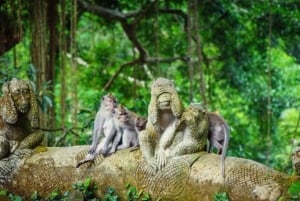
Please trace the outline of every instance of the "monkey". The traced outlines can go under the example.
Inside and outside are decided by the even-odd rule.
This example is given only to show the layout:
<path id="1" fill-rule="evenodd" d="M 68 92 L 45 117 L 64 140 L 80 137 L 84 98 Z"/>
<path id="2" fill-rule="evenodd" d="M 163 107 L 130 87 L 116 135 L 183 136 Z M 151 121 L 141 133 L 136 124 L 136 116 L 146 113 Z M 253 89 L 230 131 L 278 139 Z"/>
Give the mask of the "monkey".
<path id="1" fill-rule="evenodd" d="M 224 119 L 223 117 L 216 113 L 208 112 L 209 125 L 208 142 L 209 140 L 208 153 L 212 152 L 213 148 L 217 148 L 217 153 L 222 155 L 221 156 L 221 172 L 223 177 L 225 177 L 225 168 L 224 166 L 226 153 L 227 151 L 230 138 L 230 134 L 229 127 L 227 123 Z"/>
<path id="2" fill-rule="evenodd" d="M 117 101 L 115 97 L 110 93 L 102 97 L 102 99 L 100 107 L 96 115 L 94 122 L 93 134 L 93 138 L 91 147 L 89 151 L 90 154 L 95 155 L 102 151 L 105 142 L 105 138 L 107 138 L 108 134 L 115 131 L 113 120 L 113 112 L 115 107 L 116 109 L 117 105 Z"/>
<path id="3" fill-rule="evenodd" d="M 130 148 L 131 146 L 131 151 L 137 149 L 139 146 L 138 136 L 139 130 L 143 129 L 145 122 L 142 117 L 139 116 L 135 113 L 129 110 L 125 107 L 121 105 L 117 105 L 119 106 L 114 109 L 113 115 L 114 123 L 117 131 L 112 143 L 111 149 L 106 151 L 104 149 L 104 155 L 113 154 L 116 150 Z"/>
<path id="4" fill-rule="evenodd" d="M 142 117 L 138 116 L 135 120 L 135 129 L 137 133 L 140 133 L 141 131 L 145 130 L 147 122 L 147 118 L 146 117 Z"/>
<path id="5" fill-rule="evenodd" d="M 111 136 L 110 135 L 114 136 L 116 131 L 113 119 L 113 112 L 117 105 L 118 104 L 116 98 L 110 93 L 107 94 L 102 97 L 100 106 L 95 117 L 93 131 L 93 138 L 91 147 L 88 151 L 88 153 L 85 157 L 85 158 L 78 162 L 76 166 L 77 168 L 84 163 L 94 161 L 97 155 L 100 153 L 103 155 L 104 150 L 109 149 L 106 147 L 110 146 L 111 139 L 110 141 Z"/>

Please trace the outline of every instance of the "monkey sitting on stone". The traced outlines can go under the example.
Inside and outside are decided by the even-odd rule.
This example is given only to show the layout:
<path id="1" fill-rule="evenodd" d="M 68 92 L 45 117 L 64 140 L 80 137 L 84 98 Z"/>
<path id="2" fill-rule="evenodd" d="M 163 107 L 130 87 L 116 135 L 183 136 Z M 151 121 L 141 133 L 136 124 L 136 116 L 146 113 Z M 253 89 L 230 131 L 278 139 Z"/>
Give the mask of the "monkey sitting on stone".
<path id="1" fill-rule="evenodd" d="M 118 105 L 114 110 L 113 115 L 114 123 L 116 130 L 115 136 L 113 136 L 113 140 L 112 145 L 110 150 L 104 150 L 103 153 L 104 155 L 108 155 L 113 153 L 117 150 L 121 149 L 132 148 L 131 150 L 136 150 L 139 146 L 138 134 L 140 130 L 145 128 L 146 121 L 135 113 L 129 110 L 125 107 L 121 105 Z"/>
<path id="2" fill-rule="evenodd" d="M 142 117 L 138 116 L 135 120 L 135 128 L 137 133 L 139 133 L 144 130 L 145 130 L 147 122 L 147 118 L 146 117 Z"/>
<path id="3" fill-rule="evenodd" d="M 108 149 L 107 147 L 111 146 L 110 139 L 108 139 L 110 134 L 113 133 L 114 136 L 116 131 L 113 119 L 113 112 L 114 110 L 117 106 L 117 101 L 115 97 L 110 93 L 107 93 L 109 94 L 103 96 L 101 100 L 101 104 L 98 111 L 97 112 L 94 122 L 93 133 L 93 139 L 91 147 L 88 152 L 88 153 L 83 160 L 79 161 L 79 162 L 76 167 L 78 167 L 84 163 L 94 161 L 96 157 L 98 154 L 103 152 L 103 150 Z"/>
<path id="4" fill-rule="evenodd" d="M 217 153 L 222 155 L 221 156 L 221 172 L 223 177 L 225 177 L 225 168 L 224 166 L 226 154 L 227 151 L 230 138 L 230 134 L 229 127 L 225 120 L 221 116 L 216 113 L 208 112 L 209 126 L 208 140 L 209 142 L 208 152 L 211 153 L 214 147 L 217 149 Z"/>

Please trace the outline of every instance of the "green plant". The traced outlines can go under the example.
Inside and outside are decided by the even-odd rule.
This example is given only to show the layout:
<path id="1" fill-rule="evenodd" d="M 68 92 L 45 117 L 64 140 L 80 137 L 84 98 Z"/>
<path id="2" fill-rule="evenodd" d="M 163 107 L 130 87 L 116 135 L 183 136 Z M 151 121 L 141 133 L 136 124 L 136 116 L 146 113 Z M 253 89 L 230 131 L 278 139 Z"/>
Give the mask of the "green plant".
<path id="1" fill-rule="evenodd" d="M 149 201 L 151 200 L 151 196 L 147 193 L 146 193 L 143 191 L 138 191 L 137 188 L 129 183 L 126 185 L 127 191 L 127 200 L 130 201 L 140 201 L 138 200 L 145 201 Z"/>
<path id="2" fill-rule="evenodd" d="M 118 201 L 120 200 L 118 196 L 116 195 L 115 190 L 113 187 L 109 187 L 107 190 L 106 194 L 104 196 L 103 200 L 106 201 Z"/>
<path id="3" fill-rule="evenodd" d="M 86 200 L 93 200 L 95 201 L 100 200 L 96 198 L 95 191 L 97 189 L 97 185 L 95 183 L 94 184 L 90 178 L 88 178 L 83 181 L 84 182 L 79 182 L 72 185 L 73 188 L 82 192 L 85 199 Z"/>
<path id="4" fill-rule="evenodd" d="M 10 194 L 7 190 L 1 189 L 0 190 L 0 196 L 6 196 L 12 201 L 22 201 L 23 200 L 22 197 L 18 196 L 19 195 L 15 195 L 11 193 Z"/>
<path id="5" fill-rule="evenodd" d="M 288 193 L 290 197 L 290 201 L 296 201 L 300 200 L 300 181 L 297 181 L 293 183 L 292 184 L 289 188 L 288 191 Z"/>
<path id="6" fill-rule="evenodd" d="M 229 201 L 229 199 L 226 192 L 222 192 L 220 193 L 216 193 L 214 197 L 214 201 Z"/>

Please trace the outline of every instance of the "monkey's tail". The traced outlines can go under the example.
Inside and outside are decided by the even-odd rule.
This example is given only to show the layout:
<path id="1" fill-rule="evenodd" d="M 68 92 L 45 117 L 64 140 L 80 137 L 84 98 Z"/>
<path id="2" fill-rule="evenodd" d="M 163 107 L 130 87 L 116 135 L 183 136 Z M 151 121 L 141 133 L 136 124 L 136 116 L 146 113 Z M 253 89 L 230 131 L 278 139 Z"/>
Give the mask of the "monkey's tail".
<path id="1" fill-rule="evenodd" d="M 78 168 L 82 165 L 88 162 L 94 162 L 94 161 L 96 157 L 94 154 L 92 154 L 88 153 L 85 157 L 85 158 L 78 162 L 76 166 L 76 168 Z"/>
<path id="2" fill-rule="evenodd" d="M 221 162 L 221 167 L 222 175 L 223 179 L 225 180 L 225 161 L 226 153 L 227 151 L 230 138 L 230 134 L 228 125 L 222 125 L 223 128 L 225 132 L 224 139 L 223 148 L 222 146 Z M 226 182 L 224 180 L 224 183 Z"/>

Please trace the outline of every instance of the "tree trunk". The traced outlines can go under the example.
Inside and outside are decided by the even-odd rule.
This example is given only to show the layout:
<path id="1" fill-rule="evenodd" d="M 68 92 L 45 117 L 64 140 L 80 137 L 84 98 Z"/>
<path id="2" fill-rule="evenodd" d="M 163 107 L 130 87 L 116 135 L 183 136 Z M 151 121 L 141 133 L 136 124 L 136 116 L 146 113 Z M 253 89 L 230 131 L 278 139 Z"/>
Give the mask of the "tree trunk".
<path id="1" fill-rule="evenodd" d="M 156 172 L 152 172 L 150 167 L 143 161 L 140 150 L 130 152 L 129 150 L 121 150 L 114 154 L 106 158 L 98 156 L 93 164 L 89 163 L 76 168 L 76 164 L 85 156 L 89 147 L 87 146 L 73 146 L 75 147 L 47 148 L 47 151 L 34 154 L 16 164 L 14 171 L 5 182 L 0 185 L 0 187 L 4 188 L 12 192 L 29 198 L 35 190 L 43 197 L 46 197 L 49 193 L 58 188 L 62 191 L 72 190 L 72 184 L 90 177 L 98 186 L 97 193 L 102 197 L 109 186 L 115 187 L 117 193 L 121 196 L 122 200 L 126 200 L 126 184 L 128 183 L 137 186 L 138 190 L 143 190 L 150 193 L 153 198 L 162 198 L 162 200 L 179 200 L 212 201 L 215 193 L 226 191 L 229 196 L 231 201 L 275 201 L 281 196 L 285 196 L 288 188 L 292 180 L 299 180 L 299 178 L 291 177 L 287 175 L 273 170 L 263 165 L 253 161 L 241 158 L 227 157 L 225 167 L 225 179 L 222 178 L 220 167 L 220 156 L 215 154 L 210 154 L 203 152 L 174 158 L 169 161 L 165 168 Z"/>

